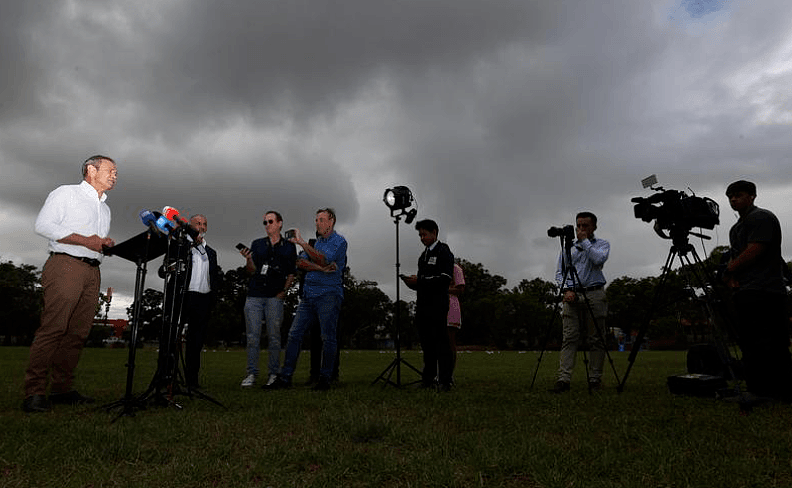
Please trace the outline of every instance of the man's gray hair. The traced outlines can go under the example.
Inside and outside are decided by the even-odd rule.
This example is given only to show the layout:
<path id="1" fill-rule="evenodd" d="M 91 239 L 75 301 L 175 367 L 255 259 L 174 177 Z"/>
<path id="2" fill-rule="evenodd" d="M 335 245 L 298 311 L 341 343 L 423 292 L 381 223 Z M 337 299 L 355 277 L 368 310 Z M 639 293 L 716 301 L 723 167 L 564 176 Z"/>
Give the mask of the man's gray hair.
<path id="1" fill-rule="evenodd" d="M 87 175 L 89 165 L 92 166 L 99 170 L 102 161 L 105 160 L 112 162 L 114 164 L 116 164 L 112 158 L 106 156 L 100 155 L 95 155 L 85 160 L 82 166 L 82 175 L 84 179 Z"/>

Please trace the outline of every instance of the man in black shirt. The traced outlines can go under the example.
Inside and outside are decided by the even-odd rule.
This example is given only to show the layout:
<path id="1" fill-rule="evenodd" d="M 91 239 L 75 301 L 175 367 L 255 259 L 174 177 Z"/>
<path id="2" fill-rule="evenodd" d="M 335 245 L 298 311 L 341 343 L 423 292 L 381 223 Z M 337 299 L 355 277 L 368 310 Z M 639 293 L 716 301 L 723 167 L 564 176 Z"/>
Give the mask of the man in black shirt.
<path id="1" fill-rule="evenodd" d="M 724 277 L 727 285 L 734 289 L 733 300 L 737 316 L 737 334 L 742 353 L 748 390 L 757 395 L 792 402 L 792 360 L 789 349 L 788 315 L 786 309 L 786 289 L 783 279 L 783 269 L 786 265 L 781 256 L 781 230 L 779 220 L 769 211 L 755 206 L 756 188 L 752 182 L 741 180 L 729 185 L 726 192 L 731 208 L 739 213 L 739 220 L 730 230 L 730 257 Z"/>
<path id="2" fill-rule="evenodd" d="M 267 237 L 254 240 L 250 249 L 244 248 L 239 251 L 246 259 L 246 270 L 252 275 L 249 284 L 248 295 L 244 309 L 246 321 L 247 345 L 247 374 L 240 386 L 247 388 L 253 386 L 259 373 L 258 364 L 262 319 L 265 319 L 267 326 L 269 359 L 268 363 L 269 375 L 266 385 L 274 382 L 280 372 L 281 328 L 283 317 L 283 301 L 294 280 L 296 273 L 296 245 L 282 238 L 280 234 L 283 224 L 282 215 L 276 211 L 268 211 L 264 217 L 264 225 L 267 232 Z"/>

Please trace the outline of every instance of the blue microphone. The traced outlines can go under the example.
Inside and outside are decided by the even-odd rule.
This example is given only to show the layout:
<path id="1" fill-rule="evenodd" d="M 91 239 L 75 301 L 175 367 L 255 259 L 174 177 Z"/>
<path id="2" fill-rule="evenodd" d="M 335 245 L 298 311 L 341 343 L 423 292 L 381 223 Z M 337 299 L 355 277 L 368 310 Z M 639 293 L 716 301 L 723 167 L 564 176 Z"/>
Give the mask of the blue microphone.
<path id="1" fill-rule="evenodd" d="M 160 230 L 157 228 L 156 223 L 157 218 L 154 213 L 148 210 L 142 210 L 139 214 L 144 225 L 148 227 L 150 232 L 155 235 L 161 235 Z"/>
<path id="2" fill-rule="evenodd" d="M 173 221 L 169 219 L 166 215 L 159 215 L 155 222 L 157 228 L 163 233 L 167 235 L 176 227 Z"/>

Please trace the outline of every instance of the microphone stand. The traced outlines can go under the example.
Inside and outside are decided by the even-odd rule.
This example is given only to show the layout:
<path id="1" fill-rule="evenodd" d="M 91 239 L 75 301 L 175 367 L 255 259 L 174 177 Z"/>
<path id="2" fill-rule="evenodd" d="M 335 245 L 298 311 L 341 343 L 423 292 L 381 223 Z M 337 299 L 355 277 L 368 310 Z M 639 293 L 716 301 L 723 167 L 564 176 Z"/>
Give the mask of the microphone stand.
<path id="1" fill-rule="evenodd" d="M 134 237 L 107 250 L 105 254 L 109 256 L 115 255 L 136 263 L 136 276 L 134 294 L 134 301 L 128 357 L 125 396 L 119 400 L 99 407 L 108 411 L 121 407 L 121 412 L 111 423 L 123 416 L 134 416 L 136 411 L 145 408 L 145 403 L 133 395 L 132 391 L 134 378 L 135 366 L 143 293 L 148 261 L 164 254 L 167 241 L 161 234 L 148 230 Z"/>

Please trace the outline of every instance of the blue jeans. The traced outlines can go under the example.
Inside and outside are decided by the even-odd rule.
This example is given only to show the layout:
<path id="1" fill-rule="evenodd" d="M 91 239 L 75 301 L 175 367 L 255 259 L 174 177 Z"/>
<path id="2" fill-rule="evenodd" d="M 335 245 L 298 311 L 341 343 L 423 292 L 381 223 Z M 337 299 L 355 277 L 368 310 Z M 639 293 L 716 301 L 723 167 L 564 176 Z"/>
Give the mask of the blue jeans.
<path id="1" fill-rule="evenodd" d="M 269 343 L 268 351 L 269 355 L 268 368 L 270 374 L 280 374 L 281 328 L 283 320 L 283 300 L 275 297 L 247 297 L 244 308 L 244 313 L 246 321 L 247 351 L 247 373 L 258 376 L 259 370 L 258 365 L 262 324 L 262 318 L 266 320 Z"/>
<path id="2" fill-rule="evenodd" d="M 321 379 L 331 380 L 337 348 L 337 324 L 343 298 L 339 295 L 331 294 L 308 298 L 303 298 L 300 302 L 297 309 L 293 324 L 289 332 L 284 363 L 281 373 L 284 378 L 290 379 L 294 372 L 301 347 L 302 340 L 306 332 L 315 321 L 319 322 L 323 346 L 321 366 L 319 373 Z"/>

